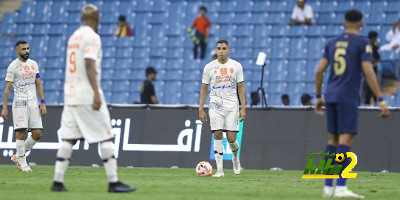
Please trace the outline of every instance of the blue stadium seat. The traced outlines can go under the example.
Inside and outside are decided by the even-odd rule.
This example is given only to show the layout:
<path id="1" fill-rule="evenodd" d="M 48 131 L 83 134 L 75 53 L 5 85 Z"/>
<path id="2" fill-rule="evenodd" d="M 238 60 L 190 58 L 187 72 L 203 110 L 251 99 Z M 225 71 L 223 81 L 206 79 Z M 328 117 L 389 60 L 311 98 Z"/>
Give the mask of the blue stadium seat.
<path id="1" fill-rule="evenodd" d="M 188 105 L 195 104 L 199 104 L 199 100 L 200 96 L 199 92 L 186 92 L 188 93 L 184 93 L 183 96 L 182 104 L 190 104 Z"/>
<path id="2" fill-rule="evenodd" d="M 98 33 L 102 36 L 108 36 L 113 35 L 116 27 L 116 25 L 110 24 L 111 25 L 107 24 L 103 24 L 102 26 L 102 23 L 99 27 L 98 31 L 99 31 Z"/>
<path id="3" fill-rule="evenodd" d="M 168 58 L 164 67 L 166 69 L 182 69 L 184 66 L 183 67 L 184 61 L 183 59 L 173 58 Z"/>
<path id="4" fill-rule="evenodd" d="M 289 85 L 289 93 L 292 94 L 302 94 L 307 92 L 307 86 L 306 82 L 290 82 Z"/>
<path id="5" fill-rule="evenodd" d="M 130 82 L 127 80 L 117 80 L 113 82 L 113 91 L 130 91 L 133 89 L 131 88 L 130 87 Z"/>
<path id="6" fill-rule="evenodd" d="M 45 86 L 44 88 L 46 91 L 46 100 L 48 103 L 49 104 L 62 104 L 64 102 L 63 98 L 64 98 L 62 90 L 46 90 L 46 88 Z"/>
<path id="7" fill-rule="evenodd" d="M 57 80 L 47 79 L 46 80 L 42 80 L 43 82 L 43 86 L 45 91 L 48 90 L 62 90 L 63 88 L 63 84 L 65 83 L 61 80 Z"/>
<path id="8" fill-rule="evenodd" d="M 271 63 L 269 68 L 271 73 L 271 80 L 274 81 L 283 81 L 288 80 L 289 76 L 288 65 L 288 61 L 286 60 L 278 60 L 280 61 L 275 61 Z"/>
<path id="9" fill-rule="evenodd" d="M 201 79 L 202 78 L 195 80 L 189 80 L 183 81 L 183 85 L 182 90 L 183 88 L 183 93 L 196 92 L 200 92 L 202 86 Z"/>
<path id="10" fill-rule="evenodd" d="M 133 68 L 133 59 L 128 57 L 122 58 L 118 58 L 116 61 L 116 67 L 119 68 L 125 68 L 125 69 L 129 68 Z"/>
<path id="11" fill-rule="evenodd" d="M 163 103 L 172 104 L 179 104 L 181 103 L 182 93 L 182 85 L 183 85 L 181 81 L 169 81 L 165 83 L 165 88 L 168 89 L 168 90 L 164 92 L 164 99 Z"/>
<path id="12" fill-rule="evenodd" d="M 64 79 L 65 76 L 64 69 L 63 67 L 58 68 L 60 69 L 54 68 L 50 68 L 46 69 L 46 73 L 47 79 Z"/>
<path id="13" fill-rule="evenodd" d="M 101 84 L 101 88 L 105 91 L 112 91 L 114 87 L 113 85 L 113 81 L 111 80 L 102 80 Z"/>
<path id="14" fill-rule="evenodd" d="M 307 81 L 307 61 L 305 60 L 294 60 L 289 63 L 289 80 L 292 81 Z"/>
<path id="15" fill-rule="evenodd" d="M 112 92 L 111 103 L 119 104 L 123 104 L 132 103 L 130 102 L 129 101 L 129 96 L 130 96 L 129 92 L 123 91 L 114 91 L 116 92 Z"/>
<path id="16" fill-rule="evenodd" d="M 20 23 L 16 28 L 16 33 L 21 36 L 24 36 L 32 33 L 33 25 L 31 24 Z"/>
<path id="17" fill-rule="evenodd" d="M 133 53 L 133 48 L 131 47 L 125 47 L 119 46 L 118 48 L 117 46 L 116 57 L 119 58 L 128 58 L 132 57 Z M 118 60 L 117 61 L 118 63 Z"/>

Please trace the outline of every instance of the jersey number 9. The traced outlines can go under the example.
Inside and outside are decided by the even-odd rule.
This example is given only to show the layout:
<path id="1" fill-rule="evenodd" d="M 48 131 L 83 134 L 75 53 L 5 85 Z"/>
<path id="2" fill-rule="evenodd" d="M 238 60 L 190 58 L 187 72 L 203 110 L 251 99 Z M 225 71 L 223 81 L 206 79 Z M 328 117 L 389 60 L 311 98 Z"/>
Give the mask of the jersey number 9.
<path id="1" fill-rule="evenodd" d="M 75 72 L 77 68 L 76 67 L 76 56 L 75 52 L 71 52 L 69 56 L 69 63 L 73 66 L 69 68 L 70 73 L 74 73 Z"/>
<path id="2" fill-rule="evenodd" d="M 346 54 L 346 49 L 344 48 L 338 48 L 335 50 L 334 59 L 334 71 L 336 76 L 340 76 L 341 75 L 345 72 L 346 66 L 346 61 L 344 57 Z"/>

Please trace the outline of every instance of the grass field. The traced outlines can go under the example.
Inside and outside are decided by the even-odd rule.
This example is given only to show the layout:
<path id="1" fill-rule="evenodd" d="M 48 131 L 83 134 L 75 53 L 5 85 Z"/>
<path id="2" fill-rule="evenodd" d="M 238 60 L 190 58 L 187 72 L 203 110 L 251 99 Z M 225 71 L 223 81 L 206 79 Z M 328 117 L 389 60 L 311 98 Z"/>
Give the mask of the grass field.
<path id="1" fill-rule="evenodd" d="M 138 168 L 119 168 L 119 174 L 120 180 L 138 187 L 138 191 L 127 194 L 107 194 L 107 183 L 103 168 L 81 167 L 70 167 L 67 173 L 65 183 L 69 193 L 55 193 L 50 191 L 54 170 L 53 166 L 41 166 L 33 167 L 33 173 L 21 173 L 12 165 L 0 165 L 0 200 L 19 200 L 23 199 L 32 200 L 42 200 L 46 199 L 59 200 L 69 199 L 78 200 L 94 200 L 107 199 L 111 200 L 118 199 L 124 200 L 131 199 L 139 200 L 146 199 L 158 200 L 179 199 L 200 199 L 204 200 L 215 199 L 221 200 L 226 199 L 230 200 L 237 199 L 321 199 L 323 180 L 309 180 L 301 179 L 301 171 L 278 171 L 256 170 L 244 170 L 240 176 L 234 175 L 231 169 L 225 169 L 225 178 L 219 179 L 208 177 L 197 177 L 193 169 Z M 399 199 L 400 193 L 400 173 L 384 173 L 358 172 L 358 179 L 351 180 L 348 185 L 353 191 L 365 195 L 367 199 Z"/>

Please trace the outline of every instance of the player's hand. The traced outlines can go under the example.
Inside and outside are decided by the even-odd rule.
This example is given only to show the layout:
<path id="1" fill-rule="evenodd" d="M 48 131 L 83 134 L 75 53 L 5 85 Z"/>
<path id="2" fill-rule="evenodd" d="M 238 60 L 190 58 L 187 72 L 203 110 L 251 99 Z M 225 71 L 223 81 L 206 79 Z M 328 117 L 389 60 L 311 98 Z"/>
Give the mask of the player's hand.
<path id="1" fill-rule="evenodd" d="M 94 94 L 93 104 L 92 107 L 93 105 L 93 110 L 99 110 L 101 106 L 101 102 L 100 95 L 97 93 Z"/>
<path id="2" fill-rule="evenodd" d="M 315 109 L 315 113 L 318 115 L 323 116 L 324 114 L 324 110 L 323 112 L 322 106 L 326 105 L 325 104 L 325 103 L 324 99 L 320 98 L 317 98 L 316 100 Z"/>
<path id="3" fill-rule="evenodd" d="M 393 45 L 392 48 L 393 50 L 397 50 L 400 46 L 399 44 L 395 44 L 397 45 Z"/>
<path id="4" fill-rule="evenodd" d="M 241 110 L 240 108 L 239 115 L 242 121 L 244 121 L 246 117 L 246 108 L 242 108 Z"/>
<path id="5" fill-rule="evenodd" d="M 47 109 L 45 104 L 41 104 L 40 107 L 40 115 L 43 116 L 47 114 Z"/>
<path id="6" fill-rule="evenodd" d="M 381 112 L 380 117 L 385 118 L 389 117 L 390 113 L 390 111 L 387 107 L 386 105 L 382 107 L 381 108 Z"/>
<path id="7" fill-rule="evenodd" d="M 3 107 L 2 111 L 1 115 L 2 113 L 2 118 L 5 120 L 9 119 L 8 118 L 8 111 L 7 107 Z"/>
<path id="8" fill-rule="evenodd" d="M 202 123 L 204 123 L 208 121 L 207 118 L 207 116 L 204 110 L 199 110 L 199 118 Z"/>

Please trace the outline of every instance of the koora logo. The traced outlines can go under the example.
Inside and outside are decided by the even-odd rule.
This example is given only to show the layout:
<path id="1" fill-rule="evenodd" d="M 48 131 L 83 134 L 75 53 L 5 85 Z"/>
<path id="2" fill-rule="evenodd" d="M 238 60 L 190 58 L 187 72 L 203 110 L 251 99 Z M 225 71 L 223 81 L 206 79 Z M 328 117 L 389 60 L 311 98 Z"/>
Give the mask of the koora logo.
<path id="1" fill-rule="evenodd" d="M 356 166 L 357 162 L 357 155 L 352 152 L 346 152 L 347 157 L 348 161 L 351 157 L 351 161 L 346 168 L 342 170 L 343 164 L 346 160 L 345 154 L 343 153 L 336 154 L 327 152 L 328 153 L 313 153 L 309 152 L 307 156 L 308 162 L 302 176 L 303 179 L 315 179 L 326 178 L 337 179 L 341 177 L 344 178 L 356 178 L 357 173 L 350 173 L 351 170 Z M 318 156 L 318 155 L 322 157 L 318 162 L 319 164 L 317 169 L 317 165 L 313 165 L 314 161 Z M 336 158 L 334 163 L 332 158 Z M 338 164 L 336 166 L 335 162 Z"/>

